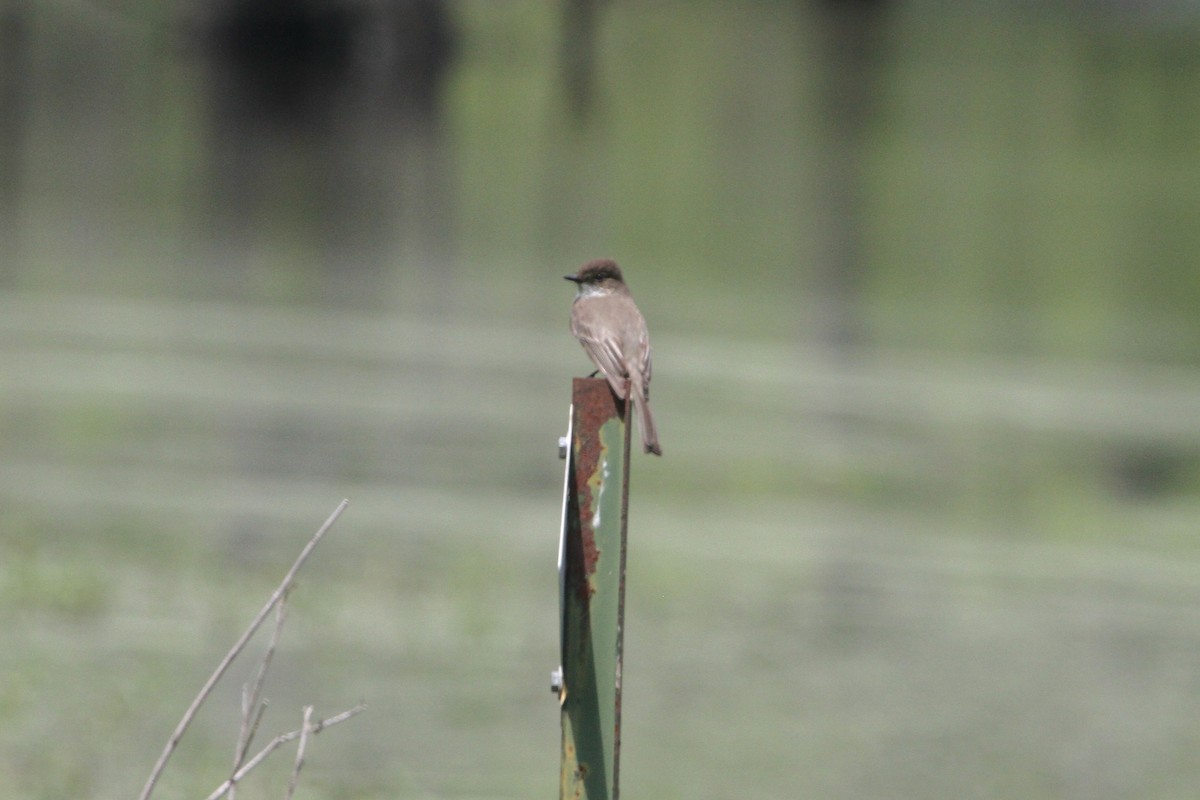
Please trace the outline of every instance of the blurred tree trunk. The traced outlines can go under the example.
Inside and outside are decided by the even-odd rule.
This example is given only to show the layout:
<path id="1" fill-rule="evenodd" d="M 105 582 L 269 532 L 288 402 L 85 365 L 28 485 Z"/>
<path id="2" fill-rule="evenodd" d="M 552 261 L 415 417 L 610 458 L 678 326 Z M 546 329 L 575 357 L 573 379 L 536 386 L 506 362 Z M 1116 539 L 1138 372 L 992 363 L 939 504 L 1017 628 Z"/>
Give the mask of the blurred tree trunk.
<path id="1" fill-rule="evenodd" d="M 446 307 L 449 303 L 451 269 L 455 260 L 453 173 L 444 123 L 443 104 L 445 80 L 458 48 L 457 33 L 444 0 L 393 0 L 390 21 L 395 62 L 391 70 L 396 82 L 384 93 L 390 100 L 391 123 L 383 125 L 386 149 L 392 141 L 398 161 L 393 173 L 401 180 L 393 189 L 397 208 L 383 220 L 398 237 L 397 257 L 408 266 L 407 277 L 426 291 L 414 300 L 427 309 Z"/>
<path id="2" fill-rule="evenodd" d="M 560 45 L 560 67 L 564 84 L 566 104 L 569 117 L 575 124 L 584 124 L 594 106 L 597 21 L 600 6 L 603 0 L 563 0 L 563 24 Z"/>
<path id="3" fill-rule="evenodd" d="M 28 83 L 30 72 L 28 11 L 24 0 L 0 0 L 0 283 L 10 283 L 22 259 L 20 221 L 22 194 L 24 186 L 25 134 L 30 93 Z"/>
<path id="4" fill-rule="evenodd" d="M 606 200 L 603 150 L 607 143 L 602 116 L 596 114 L 597 39 L 600 14 L 605 0 L 563 0 L 561 5 L 558 72 L 562 105 L 553 105 L 546 123 L 550 132 L 539 152 L 542 160 L 540 229 L 536 239 L 542 263 L 567 263 L 607 253 L 605 244 Z M 534 262 L 530 269 L 540 270 L 543 266 Z"/>
<path id="5" fill-rule="evenodd" d="M 820 61 L 818 80 L 818 111 L 823 124 L 816 185 L 818 214 L 815 273 L 817 301 L 816 339 L 839 351 L 857 344 L 863 337 L 857 308 L 866 266 L 864 250 L 867 141 L 878 113 L 879 56 L 887 6 L 886 0 L 818 0 L 816 18 L 819 22 Z"/>
<path id="6" fill-rule="evenodd" d="M 442 279 L 446 248 L 452 231 L 448 178 L 441 123 L 442 86 L 453 55 L 455 39 L 444 0 L 390 0 L 374 4 L 328 3 L 317 0 L 245 0 L 217 7 L 207 24 L 211 119 L 209 188 L 212 231 L 218 246 L 217 262 L 228 261 L 235 269 L 265 243 L 305 244 L 318 254 L 328 278 L 325 289 L 376 299 L 397 259 L 405 262 L 400 268 L 421 271 L 421 285 Z"/>

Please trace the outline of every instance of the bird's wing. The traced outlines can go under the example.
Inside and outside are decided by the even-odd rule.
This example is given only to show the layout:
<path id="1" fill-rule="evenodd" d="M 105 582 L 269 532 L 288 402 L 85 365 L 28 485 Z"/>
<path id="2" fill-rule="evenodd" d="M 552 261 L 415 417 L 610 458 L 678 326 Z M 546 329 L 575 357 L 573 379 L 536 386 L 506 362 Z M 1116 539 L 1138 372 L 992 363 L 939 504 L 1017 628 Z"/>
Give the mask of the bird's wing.
<path id="1" fill-rule="evenodd" d="M 644 332 L 638 341 L 636 368 L 638 372 L 642 377 L 642 388 L 643 396 L 648 398 L 652 370 L 651 349 L 648 336 Z"/>
<path id="2" fill-rule="evenodd" d="M 621 343 L 617 338 L 604 331 L 603 326 L 598 324 L 590 302 L 581 301 L 572 320 L 572 332 L 580 342 L 588 356 L 609 382 L 615 394 L 621 399 L 625 398 L 627 374 L 621 352 Z"/>

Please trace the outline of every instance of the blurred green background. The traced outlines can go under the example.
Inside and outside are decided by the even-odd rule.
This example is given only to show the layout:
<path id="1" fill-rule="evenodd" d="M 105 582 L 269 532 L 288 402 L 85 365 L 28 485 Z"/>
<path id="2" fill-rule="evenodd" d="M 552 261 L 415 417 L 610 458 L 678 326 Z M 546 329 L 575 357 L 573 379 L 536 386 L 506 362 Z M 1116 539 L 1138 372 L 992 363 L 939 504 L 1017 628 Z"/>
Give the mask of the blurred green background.
<path id="1" fill-rule="evenodd" d="M 364 699 L 370 710 L 313 741 L 298 797 L 555 797 L 560 723 L 548 679 L 558 657 L 555 561 L 562 480 L 555 440 L 564 432 L 571 377 L 591 368 L 565 327 L 572 288 L 559 277 L 596 255 L 618 259 L 650 323 L 655 349 L 655 406 L 666 456 L 633 462 L 622 770 L 629 798 L 1193 798 L 1200 775 L 1200 223 L 1200 12 L 1192 3 L 684 2 L 483 0 L 210 4 L 153 0 L 3 0 L 0 12 L 0 767 L 6 798 L 135 797 L 179 715 L 316 528 L 343 496 L 353 503 L 303 573 L 271 679 L 264 737 L 297 726 L 304 703 L 325 717 Z M 240 685 L 253 674 L 256 644 L 184 739 L 155 797 L 203 797 L 225 777 L 236 737 Z M 238 795 L 280 796 L 291 758 L 280 752 Z"/>

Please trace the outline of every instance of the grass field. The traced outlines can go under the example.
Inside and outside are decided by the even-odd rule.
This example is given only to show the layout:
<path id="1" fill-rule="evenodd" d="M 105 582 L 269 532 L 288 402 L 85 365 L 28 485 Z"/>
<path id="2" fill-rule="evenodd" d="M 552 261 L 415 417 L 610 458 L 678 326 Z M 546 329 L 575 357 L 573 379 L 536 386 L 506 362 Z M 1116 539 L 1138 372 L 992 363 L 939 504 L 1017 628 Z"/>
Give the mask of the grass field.
<path id="1" fill-rule="evenodd" d="M 893 19 L 882 82 L 884 117 L 868 142 L 867 273 L 852 310 L 863 336 L 852 348 L 830 348 L 810 326 L 827 301 L 810 266 L 818 135 L 812 115 L 813 22 L 788 4 L 609 4 L 601 37 L 603 122 L 581 135 L 559 119 L 553 70 L 555 19 L 537 3 L 456 4 L 465 47 L 449 88 L 447 163 L 455 201 L 453 259 L 437 273 L 399 253 L 349 303 L 331 287 L 363 276 L 322 273 L 318 248 L 301 224 L 237 264 L 197 262 L 193 223 L 199 90 L 187 61 L 127 72 L 112 103 L 145 124 L 106 162 L 87 169 L 89 137 L 128 132 L 120 119 L 74 128 L 68 102 L 39 94 L 23 261 L 5 270 L 0 329 L 0 796 L 42 799 L 134 797 L 191 696 L 272 590 L 303 543 L 343 496 L 352 504 L 304 571 L 274 668 L 264 733 L 297 727 L 304 703 L 324 717 L 365 700 L 368 712 L 313 741 L 298 797 L 552 797 L 557 790 L 559 715 L 548 682 L 558 654 L 555 561 L 562 475 L 555 442 L 565 427 L 570 378 L 588 368 L 565 323 L 571 288 L 557 276 L 601 251 L 621 259 L 655 336 L 655 400 L 666 456 L 634 460 L 622 766 L 625 795 L 670 798 L 1190 798 L 1200 774 L 1196 652 L 1200 639 L 1200 371 L 1196 370 L 1197 153 L 1181 144 L 1200 119 L 1189 100 L 1200 70 L 1170 31 L 1040 13 L 942 14 L 929 3 L 909 4 Z M 202 797 L 226 776 L 236 736 L 240 684 L 252 675 L 257 642 L 189 732 L 155 797 Z M 291 758 L 282 752 L 238 796 L 281 796 Z M 67 25 L 60 7 L 39 11 L 40 36 L 84 37 L 103 54 L 112 41 Z M 296 198 L 275 197 L 289 220 Z"/>

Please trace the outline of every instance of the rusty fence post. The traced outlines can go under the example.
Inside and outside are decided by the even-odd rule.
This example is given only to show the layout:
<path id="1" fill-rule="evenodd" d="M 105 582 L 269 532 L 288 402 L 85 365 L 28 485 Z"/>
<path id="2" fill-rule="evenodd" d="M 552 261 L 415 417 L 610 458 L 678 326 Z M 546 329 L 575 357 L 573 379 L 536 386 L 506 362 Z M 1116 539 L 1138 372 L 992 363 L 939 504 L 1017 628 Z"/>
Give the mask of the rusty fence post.
<path id="1" fill-rule="evenodd" d="M 561 666 L 553 677 L 561 708 L 562 736 L 560 800 L 618 800 L 621 714 L 621 689 L 630 434 L 627 403 L 618 402 L 604 379 L 576 379 L 573 385 L 573 400 L 567 439 L 562 534 L 559 553 Z"/>

